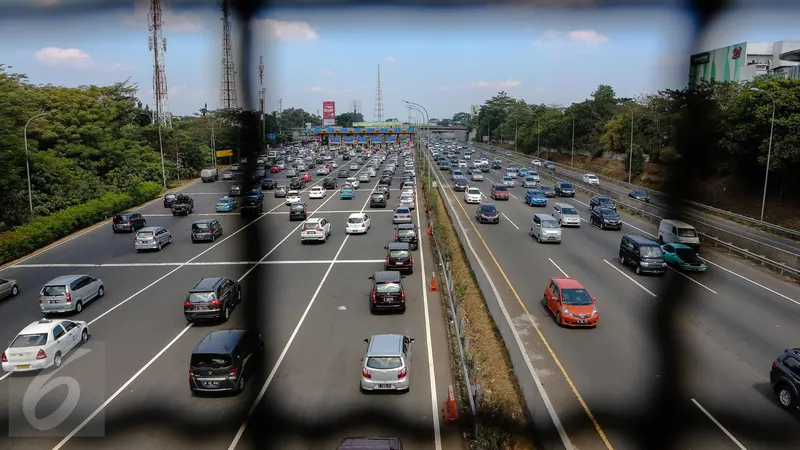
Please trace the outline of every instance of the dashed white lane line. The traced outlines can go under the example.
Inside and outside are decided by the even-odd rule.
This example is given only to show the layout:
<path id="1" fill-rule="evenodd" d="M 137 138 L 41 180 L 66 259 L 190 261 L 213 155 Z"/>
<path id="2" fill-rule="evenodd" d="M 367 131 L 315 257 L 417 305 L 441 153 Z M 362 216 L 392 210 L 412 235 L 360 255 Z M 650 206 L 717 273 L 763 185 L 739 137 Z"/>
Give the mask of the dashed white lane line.
<path id="1" fill-rule="evenodd" d="M 505 214 L 501 212 L 501 215 L 513 226 L 518 230 L 520 230 L 520 228 L 509 218 Z"/>
<path id="2" fill-rule="evenodd" d="M 657 297 L 657 295 L 632 278 L 606 259 L 602 259 L 606 264 L 613 268 L 622 275 L 628 279 L 644 291 L 653 297 Z"/>
<path id="3" fill-rule="evenodd" d="M 747 450 L 736 438 L 699 403 L 696 399 L 692 398 L 691 401 L 712 421 L 720 430 L 724 432 L 739 449 L 743 450 Z"/>
<path id="4" fill-rule="evenodd" d="M 39 264 L 19 265 L 14 268 L 101 268 L 128 267 L 132 268 L 137 267 L 163 267 L 186 266 L 208 266 L 231 265 L 282 265 L 305 264 L 331 264 L 334 260 L 278 260 L 276 261 L 221 261 L 199 262 L 165 262 L 143 263 L 116 263 L 94 264 Z M 384 262 L 380 259 L 368 260 L 364 260 L 338 260 L 334 262 L 337 264 L 352 264 Z"/>
<path id="5" fill-rule="evenodd" d="M 569 275 L 556 263 L 550 258 L 547 259 L 565 276 L 563 277 L 569 277 Z"/>

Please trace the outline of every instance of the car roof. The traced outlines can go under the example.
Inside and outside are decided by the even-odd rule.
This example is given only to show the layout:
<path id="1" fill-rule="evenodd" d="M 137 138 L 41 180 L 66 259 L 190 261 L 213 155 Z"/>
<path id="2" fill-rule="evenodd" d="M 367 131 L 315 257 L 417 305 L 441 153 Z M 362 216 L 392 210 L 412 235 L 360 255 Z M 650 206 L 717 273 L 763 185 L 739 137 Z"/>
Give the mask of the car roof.
<path id="1" fill-rule="evenodd" d="M 556 206 L 556 205 L 562 208 L 571 208 L 576 209 L 574 206 L 568 203 L 564 203 L 558 202 L 560 203 L 556 203 L 552 206 Z"/>
<path id="2" fill-rule="evenodd" d="M 161 228 L 163 228 L 159 226 L 151 226 L 147 227 L 144 227 L 140 229 L 139 229 L 137 233 L 140 232 L 147 231 L 151 232 L 155 232 Z"/>
<path id="3" fill-rule="evenodd" d="M 396 271 L 378 271 L 373 274 L 373 279 L 376 283 L 391 282 L 401 282 L 402 278 L 400 272 Z"/>
<path id="4" fill-rule="evenodd" d="M 675 228 L 694 228 L 694 227 L 684 222 L 677 220 L 669 219 L 665 219 L 661 222 L 677 227 Z"/>
<path id="5" fill-rule="evenodd" d="M 218 277 L 208 277 L 202 279 L 195 284 L 189 291 L 190 293 L 199 292 L 208 292 L 214 290 L 226 278 Z"/>
<path id="6" fill-rule="evenodd" d="M 374 335 L 371 337 L 369 346 L 367 352 L 368 356 L 371 355 L 390 356 L 397 355 L 399 356 L 402 352 L 403 340 L 404 336 L 396 334 L 382 334 L 378 335 Z"/>
<path id="7" fill-rule="evenodd" d="M 193 222 L 193 226 L 194 224 L 205 223 L 210 223 L 215 219 L 200 219 L 202 220 L 197 220 Z"/>
<path id="8" fill-rule="evenodd" d="M 64 320 L 60 319 L 53 319 L 43 318 L 31 323 L 22 329 L 19 334 L 24 334 L 45 333 L 50 331 L 57 324 L 59 324 Z"/>
<path id="9" fill-rule="evenodd" d="M 205 336 L 198 344 L 193 351 L 194 354 L 205 354 L 209 353 L 222 354 L 227 354 L 231 353 L 247 330 L 233 329 L 227 330 L 219 330 L 213 331 Z"/>
<path id="10" fill-rule="evenodd" d="M 404 224 L 400 224 L 396 227 L 399 229 L 415 229 L 417 228 L 416 224 L 411 223 L 408 223 Z"/>
<path id="11" fill-rule="evenodd" d="M 313 218 L 308 218 L 306 221 L 306 223 L 316 223 L 320 222 L 323 218 L 319 217 L 311 217 Z"/>
<path id="12" fill-rule="evenodd" d="M 644 236 L 640 235 L 625 235 L 624 237 L 629 239 L 634 242 L 640 245 L 647 246 L 658 246 L 659 244 Z"/>
<path id="13" fill-rule="evenodd" d="M 406 250 L 410 249 L 410 245 L 406 242 L 393 242 L 389 244 L 389 250 Z"/>
<path id="14" fill-rule="evenodd" d="M 687 245 L 679 243 L 670 243 L 664 245 L 671 245 L 673 248 L 678 249 L 684 249 L 695 250 L 693 249 Z"/>
<path id="15" fill-rule="evenodd" d="M 525 193 L 530 194 L 542 194 L 543 196 L 544 192 L 542 190 L 538 189 L 530 189 Z"/>
<path id="16" fill-rule="evenodd" d="M 347 217 L 350 218 L 361 218 L 366 214 L 364 213 L 358 212 L 360 213 L 352 213 Z"/>
<path id="17" fill-rule="evenodd" d="M 568 277 L 554 277 L 550 279 L 555 283 L 562 289 L 585 289 L 580 282 L 572 278 Z"/>
<path id="18" fill-rule="evenodd" d="M 538 213 L 533 216 L 541 218 L 539 219 L 541 220 L 556 220 L 552 215 L 543 213 Z"/>
<path id="19" fill-rule="evenodd" d="M 617 212 L 610 208 L 602 207 L 598 207 L 600 208 L 597 208 L 600 212 L 613 214 L 617 214 Z"/>

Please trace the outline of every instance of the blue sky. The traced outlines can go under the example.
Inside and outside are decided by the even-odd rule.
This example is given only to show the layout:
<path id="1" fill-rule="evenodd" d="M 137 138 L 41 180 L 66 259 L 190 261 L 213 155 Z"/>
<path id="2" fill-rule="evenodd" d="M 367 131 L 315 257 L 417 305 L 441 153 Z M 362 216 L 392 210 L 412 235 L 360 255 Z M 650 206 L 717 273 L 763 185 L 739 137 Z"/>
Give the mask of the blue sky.
<path id="1" fill-rule="evenodd" d="M 324 100 L 336 101 L 337 113 L 345 111 L 350 100 L 360 100 L 366 120 L 373 120 L 377 72 L 380 63 L 385 118 L 409 118 L 403 99 L 423 104 L 434 118 L 445 118 L 483 102 L 501 90 L 529 102 L 566 105 L 584 99 L 600 84 L 610 84 L 620 96 L 630 97 L 685 85 L 689 53 L 750 41 L 800 40 L 800 11 L 736 11 L 724 16 L 701 38 L 702 46 L 692 47 L 692 18 L 679 9 L 611 9 L 576 12 L 543 9 L 489 8 L 454 10 L 406 9 L 335 9 L 317 10 L 263 10 L 254 24 L 256 40 L 251 57 L 254 95 L 250 105 L 257 106 L 259 55 L 265 58 L 264 86 L 267 90 L 267 110 L 276 110 L 280 98 L 284 108 L 300 107 L 316 114 Z M 70 86 L 112 83 L 130 78 L 140 89 L 142 103 L 152 104 L 152 53 L 148 51 L 147 0 L 125 0 L 117 7 L 92 14 L 67 14 L 71 0 L 31 0 L 43 15 L 36 19 L 6 15 L 0 21 L 0 62 L 28 76 L 32 82 Z M 219 105 L 221 21 L 217 9 L 178 9 L 168 0 L 164 0 L 164 35 L 168 42 L 166 61 L 170 110 L 176 114 L 193 114 L 207 103 L 211 109 Z M 234 35 L 234 52 L 239 44 Z"/>

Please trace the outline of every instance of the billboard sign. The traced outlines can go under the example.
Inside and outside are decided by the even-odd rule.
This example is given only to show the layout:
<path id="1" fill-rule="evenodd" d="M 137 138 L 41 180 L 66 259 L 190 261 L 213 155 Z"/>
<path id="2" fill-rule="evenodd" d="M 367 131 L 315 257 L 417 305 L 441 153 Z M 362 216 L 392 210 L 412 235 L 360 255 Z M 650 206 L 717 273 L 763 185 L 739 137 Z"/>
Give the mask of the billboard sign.
<path id="1" fill-rule="evenodd" d="M 233 153 L 234 152 L 230 149 L 226 149 L 222 150 L 216 150 L 216 156 L 219 157 L 232 157 Z"/>
<path id="2" fill-rule="evenodd" d="M 335 101 L 323 101 L 323 108 L 322 117 L 324 126 L 330 126 L 335 125 L 335 119 L 336 115 L 335 110 Z"/>

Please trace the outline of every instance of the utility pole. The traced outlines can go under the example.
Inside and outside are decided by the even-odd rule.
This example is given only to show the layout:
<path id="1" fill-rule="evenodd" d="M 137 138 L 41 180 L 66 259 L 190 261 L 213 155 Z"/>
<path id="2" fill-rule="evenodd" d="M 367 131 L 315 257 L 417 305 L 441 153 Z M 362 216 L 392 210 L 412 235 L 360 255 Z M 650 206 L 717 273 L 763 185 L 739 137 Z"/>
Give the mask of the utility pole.
<path id="1" fill-rule="evenodd" d="M 280 119 L 282 115 L 282 99 L 279 99 L 278 112 L 278 118 L 277 122 L 279 129 L 279 134 L 282 134 L 282 126 L 280 120 Z"/>

